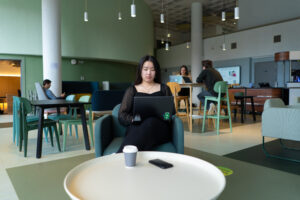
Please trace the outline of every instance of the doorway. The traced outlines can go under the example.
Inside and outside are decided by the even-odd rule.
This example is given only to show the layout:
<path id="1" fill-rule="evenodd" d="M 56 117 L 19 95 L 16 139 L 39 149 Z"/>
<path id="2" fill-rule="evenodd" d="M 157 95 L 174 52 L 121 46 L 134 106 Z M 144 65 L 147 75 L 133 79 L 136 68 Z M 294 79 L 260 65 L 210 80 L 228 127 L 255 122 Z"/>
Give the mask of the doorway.
<path id="1" fill-rule="evenodd" d="M 21 96 L 21 60 L 9 59 L 1 59 L 0 62 L 0 114 L 12 114 L 13 104 L 13 96 Z"/>

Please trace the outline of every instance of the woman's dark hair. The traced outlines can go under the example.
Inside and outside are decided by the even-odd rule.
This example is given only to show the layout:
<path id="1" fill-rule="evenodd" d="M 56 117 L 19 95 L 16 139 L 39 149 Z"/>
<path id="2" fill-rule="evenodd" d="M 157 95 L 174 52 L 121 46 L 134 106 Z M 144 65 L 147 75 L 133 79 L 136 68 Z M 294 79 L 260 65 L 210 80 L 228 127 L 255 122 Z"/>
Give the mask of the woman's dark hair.
<path id="1" fill-rule="evenodd" d="M 206 68 L 212 68 L 212 61 L 210 60 L 203 60 L 202 62 L 202 66 L 204 66 Z"/>
<path id="2" fill-rule="evenodd" d="M 158 62 L 155 57 L 148 55 L 146 55 L 140 59 L 136 73 L 136 79 L 134 83 L 134 85 L 138 85 L 138 84 L 142 83 L 142 78 L 141 74 L 143 66 L 146 61 L 149 61 L 153 63 L 155 71 L 155 75 L 154 82 L 159 83 L 161 83 L 161 73 L 160 66 Z"/>
<path id="3" fill-rule="evenodd" d="M 182 65 L 180 68 L 179 74 L 181 75 L 181 69 L 184 68 L 185 68 L 186 71 L 184 75 L 187 76 L 188 76 L 188 69 L 186 65 Z"/>

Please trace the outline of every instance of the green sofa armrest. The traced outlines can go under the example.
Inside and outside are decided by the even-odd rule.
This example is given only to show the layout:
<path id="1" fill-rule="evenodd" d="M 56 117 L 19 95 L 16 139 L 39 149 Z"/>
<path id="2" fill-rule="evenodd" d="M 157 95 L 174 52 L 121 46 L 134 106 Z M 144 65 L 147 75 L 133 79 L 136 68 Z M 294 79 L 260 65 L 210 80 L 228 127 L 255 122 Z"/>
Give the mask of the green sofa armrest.
<path id="1" fill-rule="evenodd" d="M 182 120 L 178 117 L 174 115 L 173 117 L 172 115 L 172 138 L 172 142 L 174 145 L 177 151 L 177 153 L 179 153 L 183 154 L 184 152 L 184 130 Z"/>
<path id="2" fill-rule="evenodd" d="M 103 116 L 97 120 L 96 119 L 95 128 L 95 151 L 96 157 L 98 157 L 102 156 L 105 148 L 109 145 L 112 140 L 114 136 L 112 130 L 112 116 L 110 115 L 105 115 Z"/>

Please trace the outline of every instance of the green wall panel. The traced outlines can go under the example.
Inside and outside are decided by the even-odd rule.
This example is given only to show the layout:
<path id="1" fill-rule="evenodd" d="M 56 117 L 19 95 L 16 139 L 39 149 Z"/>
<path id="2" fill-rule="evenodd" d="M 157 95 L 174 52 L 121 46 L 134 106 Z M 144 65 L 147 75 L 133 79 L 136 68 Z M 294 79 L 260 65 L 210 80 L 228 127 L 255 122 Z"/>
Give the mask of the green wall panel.
<path id="1" fill-rule="evenodd" d="M 84 75 L 84 81 L 98 81 L 101 87 L 102 81 L 119 82 L 132 82 L 135 80 L 136 66 L 138 65 L 111 61 L 107 61 L 92 59 L 78 59 L 80 64 L 72 65 L 69 58 L 62 58 L 62 81 L 80 81 L 80 77 Z M 43 79 L 42 56 L 14 55 L 10 55 L 0 54 L 0 59 L 11 59 L 22 60 L 21 66 L 21 70 L 22 92 L 26 92 L 27 96 L 29 90 L 35 90 L 34 82 L 38 82 L 42 83 Z"/>
<path id="2" fill-rule="evenodd" d="M 136 1 L 137 18 L 130 18 L 130 5 L 132 1 L 128 0 L 88 0 L 88 4 L 89 22 L 83 22 L 84 0 L 61 0 L 61 11 L 62 15 L 61 22 L 61 34 L 62 56 L 67 57 L 87 58 L 133 62 L 137 62 L 139 58 L 146 54 L 153 54 L 154 44 L 153 18 L 150 8 L 146 5 L 144 1 Z M 42 55 L 42 30 L 41 7 L 41 0 L 0 0 L 0 22 L 1 26 L 0 33 L 0 53 L 5 54 L 30 55 Z M 123 16 L 123 21 L 117 21 L 117 10 L 119 6 Z"/>

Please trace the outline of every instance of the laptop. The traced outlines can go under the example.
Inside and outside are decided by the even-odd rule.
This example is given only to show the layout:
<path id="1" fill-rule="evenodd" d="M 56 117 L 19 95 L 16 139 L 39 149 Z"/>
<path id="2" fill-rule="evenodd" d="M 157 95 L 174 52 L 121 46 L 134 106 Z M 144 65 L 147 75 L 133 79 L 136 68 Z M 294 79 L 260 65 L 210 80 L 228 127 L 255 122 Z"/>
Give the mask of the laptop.
<path id="1" fill-rule="evenodd" d="M 169 78 L 169 82 L 175 82 L 179 84 L 181 84 L 185 81 L 183 81 L 183 77 L 180 75 L 170 75 Z"/>
<path id="2" fill-rule="evenodd" d="M 192 83 L 191 79 L 189 77 L 183 76 L 182 77 L 184 81 L 184 83 Z"/>
<path id="3" fill-rule="evenodd" d="M 134 116 L 136 115 L 140 115 L 142 121 L 148 117 L 157 117 L 165 121 L 169 121 L 172 119 L 172 115 L 174 111 L 174 103 L 173 96 L 135 96 L 134 99 L 133 112 Z"/>

